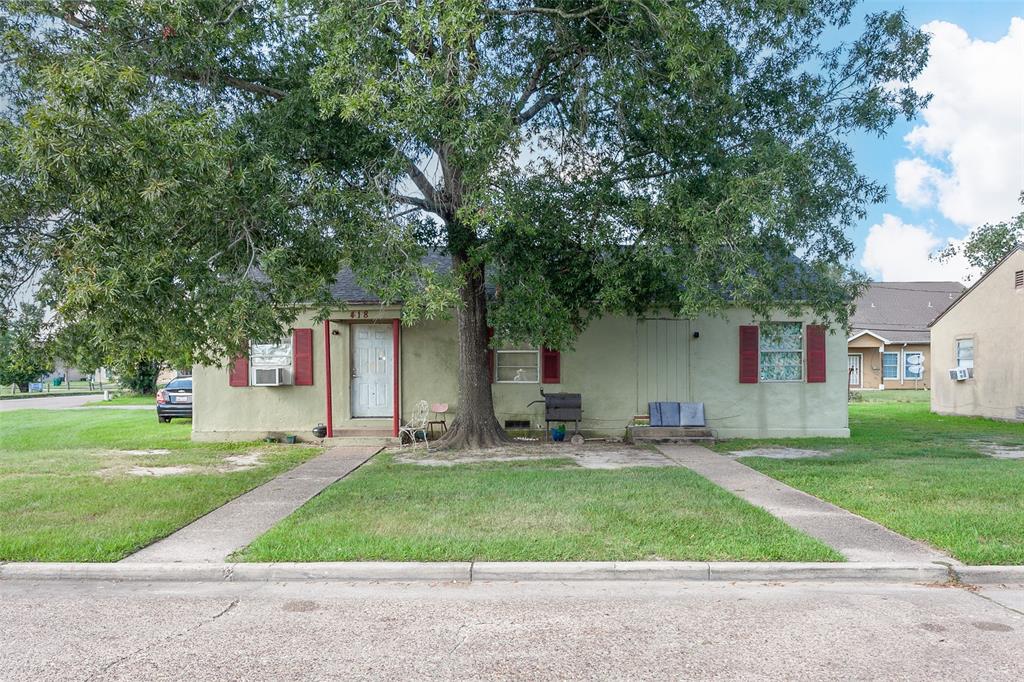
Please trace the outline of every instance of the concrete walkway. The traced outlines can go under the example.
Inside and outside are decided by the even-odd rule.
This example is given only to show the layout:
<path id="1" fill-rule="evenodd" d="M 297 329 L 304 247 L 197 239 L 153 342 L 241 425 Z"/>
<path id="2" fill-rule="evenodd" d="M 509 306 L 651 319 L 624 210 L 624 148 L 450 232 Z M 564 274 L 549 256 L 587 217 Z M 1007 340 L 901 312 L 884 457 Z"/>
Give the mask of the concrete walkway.
<path id="1" fill-rule="evenodd" d="M 924 562 L 935 561 L 952 564 L 959 563 L 947 555 L 922 543 L 907 538 L 871 521 L 784 484 L 731 459 L 723 457 L 704 447 L 693 445 L 674 445 L 664 444 L 657 447 L 665 456 L 677 463 L 688 468 L 751 503 L 766 510 L 789 525 L 825 543 L 839 552 L 850 561 L 865 562 Z"/>
<path id="2" fill-rule="evenodd" d="M 331 484 L 348 475 L 382 448 L 375 446 L 338 446 L 229 502 L 169 536 L 124 559 L 123 562 L 142 563 L 185 562 L 224 562 L 230 554 L 245 547 Z"/>

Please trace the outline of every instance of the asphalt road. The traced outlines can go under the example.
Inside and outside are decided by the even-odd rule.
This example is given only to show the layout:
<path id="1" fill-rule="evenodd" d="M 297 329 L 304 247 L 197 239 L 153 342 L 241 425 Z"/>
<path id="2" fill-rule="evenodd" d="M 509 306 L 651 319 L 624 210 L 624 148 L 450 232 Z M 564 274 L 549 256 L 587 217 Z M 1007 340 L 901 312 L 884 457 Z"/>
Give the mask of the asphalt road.
<path id="1" fill-rule="evenodd" d="M 0 582 L 0 678 L 5 679 L 404 679 L 466 678 L 571 679 L 907 679 L 1024 680 L 1024 587 L 971 590 L 943 587 L 864 585 L 584 582 L 569 583 L 379 584 L 305 583 L 202 583 Z"/>
<path id="2" fill-rule="evenodd" d="M 0 400 L 0 412 L 28 409 L 66 409 L 82 407 L 88 403 L 103 401 L 103 396 L 99 394 L 71 394 L 73 395 L 32 398 Z M 150 410 L 155 409 L 155 402 L 153 406 L 143 405 L 107 405 L 106 409 Z"/>

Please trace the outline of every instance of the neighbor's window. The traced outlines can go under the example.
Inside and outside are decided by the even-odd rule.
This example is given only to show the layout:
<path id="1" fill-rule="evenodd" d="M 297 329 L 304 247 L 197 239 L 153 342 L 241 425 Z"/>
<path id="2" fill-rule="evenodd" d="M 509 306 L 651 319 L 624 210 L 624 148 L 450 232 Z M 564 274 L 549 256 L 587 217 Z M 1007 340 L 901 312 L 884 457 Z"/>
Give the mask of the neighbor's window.
<path id="1" fill-rule="evenodd" d="M 288 338 L 274 343 L 252 343 L 250 350 L 250 366 L 254 368 L 263 368 L 290 367 L 292 363 L 292 340 Z"/>
<path id="2" fill-rule="evenodd" d="M 496 383 L 539 383 L 539 350 L 524 346 L 509 346 L 495 351 L 495 361 Z"/>
<path id="3" fill-rule="evenodd" d="M 955 347 L 957 368 L 974 368 L 974 339 L 961 339 L 956 341 Z"/>
<path id="4" fill-rule="evenodd" d="M 899 379 L 899 352 L 885 352 L 883 355 L 883 379 Z"/>
<path id="5" fill-rule="evenodd" d="M 803 322 L 771 322 L 760 325 L 760 380 L 769 382 L 774 381 L 801 381 L 803 377 Z"/>
<path id="6" fill-rule="evenodd" d="M 904 356 L 904 378 L 907 380 L 919 380 L 923 378 L 924 368 L 924 364 L 923 353 L 919 352 L 906 352 Z"/>

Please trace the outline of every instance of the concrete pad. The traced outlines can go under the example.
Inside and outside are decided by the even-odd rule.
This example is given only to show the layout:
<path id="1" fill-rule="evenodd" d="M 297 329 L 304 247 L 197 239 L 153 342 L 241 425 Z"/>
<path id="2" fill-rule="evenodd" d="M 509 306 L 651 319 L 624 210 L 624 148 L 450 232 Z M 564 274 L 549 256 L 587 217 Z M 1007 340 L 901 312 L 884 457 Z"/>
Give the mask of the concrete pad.
<path id="1" fill-rule="evenodd" d="M 882 562 L 918 563 L 939 562 L 958 565 L 957 561 L 941 551 L 898 534 L 876 523 L 777 481 L 738 462 L 697 445 L 666 445 L 657 446 L 670 459 L 688 468 L 752 504 L 764 509 L 789 525 L 818 539 L 838 551 L 850 561 L 875 563 Z"/>
<path id="2" fill-rule="evenodd" d="M 195 562 L 223 562 L 234 552 L 243 548 L 293 512 L 328 486 L 347 475 L 374 455 L 381 448 L 370 446 L 349 447 L 339 446 L 244 494 L 169 536 L 124 559 L 128 563 Z"/>

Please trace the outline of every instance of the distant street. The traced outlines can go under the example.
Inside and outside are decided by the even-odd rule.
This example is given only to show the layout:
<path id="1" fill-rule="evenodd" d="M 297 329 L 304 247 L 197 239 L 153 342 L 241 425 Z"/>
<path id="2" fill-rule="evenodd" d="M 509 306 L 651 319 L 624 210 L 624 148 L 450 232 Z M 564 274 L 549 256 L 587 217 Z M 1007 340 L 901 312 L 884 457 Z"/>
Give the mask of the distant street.
<path id="1" fill-rule="evenodd" d="M 59 396 L 32 398 L 0 400 L 0 412 L 27 409 L 64 409 L 81 407 L 89 403 L 99 402 L 103 400 L 102 394 L 73 394 L 65 396 Z M 142 405 L 112 405 L 106 407 L 109 409 L 125 409 L 140 410 L 155 409 L 155 402 L 154 406 Z"/>
<path id="2" fill-rule="evenodd" d="M 201 583 L 0 582 L 0 677 L 6 680 L 53 679 L 424 679 L 429 678 L 610 679 L 903 679 L 1024 680 L 1024 588 L 987 588 L 974 593 L 958 588 L 864 585 L 585 582 L 565 583 L 476 583 L 469 585 L 300 583 Z"/>

